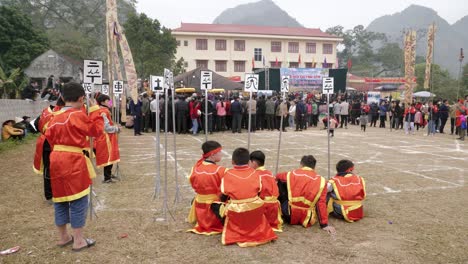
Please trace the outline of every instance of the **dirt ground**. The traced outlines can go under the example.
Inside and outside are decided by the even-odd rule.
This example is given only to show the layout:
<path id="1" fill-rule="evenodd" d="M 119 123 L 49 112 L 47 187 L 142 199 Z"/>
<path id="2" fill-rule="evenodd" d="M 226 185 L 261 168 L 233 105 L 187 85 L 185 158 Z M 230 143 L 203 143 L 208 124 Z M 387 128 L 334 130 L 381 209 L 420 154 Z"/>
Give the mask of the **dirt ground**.
<path id="1" fill-rule="evenodd" d="M 331 141 L 331 169 L 339 159 L 347 158 L 356 162 L 356 172 L 366 179 L 368 196 L 364 206 L 366 215 L 363 220 L 350 224 L 333 218 L 329 222 L 338 229 L 335 237 L 330 236 L 316 226 L 306 229 L 299 226 L 286 226 L 276 242 L 254 248 L 240 248 L 236 245 L 222 246 L 219 236 L 207 237 L 184 232 L 191 226 L 185 221 L 193 194 L 186 178 L 192 166 L 199 157 L 204 136 L 177 135 L 178 178 L 180 194 L 177 200 L 174 167 L 173 137 L 168 135 L 168 158 L 167 171 L 168 209 L 167 220 L 160 221 L 164 216 L 164 148 L 161 149 L 161 185 L 159 198 L 154 199 L 156 176 L 155 133 L 134 137 L 132 130 L 125 130 L 120 137 L 121 159 L 120 170 L 122 181 L 109 185 L 102 184 L 102 170 L 94 185 L 97 217 L 87 221 L 86 235 L 97 240 L 96 246 L 79 253 L 72 253 L 71 247 L 59 248 L 55 246 L 56 232 L 53 220 L 53 208 L 43 200 L 43 178 L 32 173 L 33 142 L 0 154 L 1 181 L 0 228 L 0 250 L 21 245 L 21 250 L 14 254 L 0 257 L 0 263 L 299 263 L 468 263 L 468 201 L 466 181 L 468 177 L 468 143 L 455 140 L 455 136 L 448 135 L 424 136 L 422 131 L 410 136 L 400 131 L 391 132 L 387 129 L 371 128 L 363 134 L 356 125 L 348 129 L 337 129 Z M 300 156 L 312 153 L 318 161 L 317 171 L 327 178 L 327 139 L 325 131 L 316 128 L 305 131 L 283 133 L 279 172 L 298 167 Z M 267 167 L 274 172 L 278 145 L 278 132 L 259 131 L 251 136 L 251 150 L 260 149 L 267 154 Z M 243 134 L 221 133 L 209 135 L 209 139 L 218 140 L 224 147 L 223 166 L 230 166 L 230 155 L 236 147 L 247 147 L 247 134 L 244 130 Z M 162 133 L 161 144 L 165 145 L 165 139 Z M 118 238 L 123 234 L 128 234 L 128 238 Z"/>

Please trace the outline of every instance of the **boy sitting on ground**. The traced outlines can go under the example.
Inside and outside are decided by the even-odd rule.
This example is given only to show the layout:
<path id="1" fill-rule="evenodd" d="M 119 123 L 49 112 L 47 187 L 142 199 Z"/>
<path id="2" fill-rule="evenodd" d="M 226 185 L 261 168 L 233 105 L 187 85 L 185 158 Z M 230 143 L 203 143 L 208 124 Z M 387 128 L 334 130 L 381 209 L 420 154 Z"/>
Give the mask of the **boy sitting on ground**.
<path id="1" fill-rule="evenodd" d="M 362 219 L 364 215 L 363 210 L 362 202 L 365 198 L 366 194 L 365 189 L 365 182 L 363 178 L 353 173 L 354 165 L 350 160 L 341 160 L 336 164 L 337 175 L 330 179 L 328 185 L 328 212 L 337 218 L 346 220 L 348 222 L 353 222 Z"/>

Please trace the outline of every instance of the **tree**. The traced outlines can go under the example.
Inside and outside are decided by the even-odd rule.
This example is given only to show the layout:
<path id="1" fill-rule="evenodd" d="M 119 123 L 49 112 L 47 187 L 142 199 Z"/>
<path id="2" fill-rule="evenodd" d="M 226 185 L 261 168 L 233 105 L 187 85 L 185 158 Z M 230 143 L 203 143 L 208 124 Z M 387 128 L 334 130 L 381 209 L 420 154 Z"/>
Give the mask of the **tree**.
<path id="1" fill-rule="evenodd" d="M 2 68 L 1 66 L 0 68 L 0 90 L 2 90 L 2 98 L 5 99 L 15 96 L 11 96 L 15 94 L 18 87 L 17 86 L 15 82 L 20 77 L 21 73 L 21 72 L 20 68 L 17 68 L 11 71 L 10 75 L 7 75 Z"/>
<path id="2" fill-rule="evenodd" d="M 10 73 L 15 68 L 19 68 L 23 69 L 27 67 L 32 60 L 48 49 L 49 43 L 44 31 L 41 30 L 33 26 L 29 17 L 15 8 L 4 6 L 0 6 L 0 65 L 6 74 Z"/>
<path id="3" fill-rule="evenodd" d="M 174 67 L 172 69 L 173 75 L 176 76 L 182 73 L 186 72 L 185 66 L 185 61 L 182 56 L 174 65 Z"/>
<path id="4" fill-rule="evenodd" d="M 437 98 L 447 99 L 451 100 L 455 100 L 457 93 L 458 85 L 457 81 L 451 78 L 449 73 L 447 70 L 443 69 L 437 64 L 432 64 L 432 87 L 430 91 L 435 94 Z M 416 64 L 415 71 L 417 86 L 415 91 L 420 91 L 424 90 L 423 85 L 424 83 L 426 63 Z"/>
<path id="5" fill-rule="evenodd" d="M 170 30 L 161 26 L 158 20 L 152 20 L 143 13 L 139 15 L 131 14 L 130 15 L 127 21 L 123 26 L 133 57 L 138 76 L 145 77 L 151 75 L 162 74 L 165 68 L 171 69 L 174 64 L 175 56 L 177 45 L 175 38 L 171 34 Z"/>
<path id="6" fill-rule="evenodd" d="M 465 67 L 464 65 L 461 78 L 460 89 L 460 95 L 463 96 L 468 95 L 468 64 L 465 64 Z"/>
<path id="7" fill-rule="evenodd" d="M 93 58 L 106 58 L 106 29 L 105 24 L 106 0 L 0 0 L 0 5 L 13 6 L 28 14 L 36 27 L 47 32 L 48 37 L 51 41 L 51 48 L 61 53 L 79 60 Z M 135 6 L 137 0 L 117 0 L 117 4 L 119 9 L 119 22 L 125 22 L 129 13 L 136 13 Z"/>
<path id="8" fill-rule="evenodd" d="M 343 38 L 343 43 L 344 49 L 338 53 L 338 58 L 341 63 L 340 67 L 345 67 L 348 60 L 352 58 L 354 66 L 356 61 L 356 63 L 371 66 L 373 62 L 374 56 L 374 52 L 372 48 L 372 43 L 375 41 L 385 41 L 386 39 L 385 34 L 381 33 L 370 32 L 365 30 L 364 26 L 360 25 L 356 26 L 352 29 L 344 31 L 343 27 L 338 25 L 338 26 L 333 27 L 326 30 L 327 33 Z"/>

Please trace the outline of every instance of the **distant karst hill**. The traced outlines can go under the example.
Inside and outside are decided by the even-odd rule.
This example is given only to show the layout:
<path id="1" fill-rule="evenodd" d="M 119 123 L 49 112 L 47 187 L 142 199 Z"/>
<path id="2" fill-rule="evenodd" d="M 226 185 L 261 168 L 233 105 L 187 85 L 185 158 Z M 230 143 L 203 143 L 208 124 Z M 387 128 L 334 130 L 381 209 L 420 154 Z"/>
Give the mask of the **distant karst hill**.
<path id="1" fill-rule="evenodd" d="M 464 48 L 468 53 L 468 17 L 465 17 L 453 25 L 450 25 L 446 20 L 442 18 L 432 9 L 416 5 L 412 5 L 401 12 L 390 15 L 383 16 L 372 21 L 367 28 L 368 31 L 378 32 L 386 34 L 389 41 L 399 43 L 402 48 L 403 42 L 403 33 L 405 29 L 415 29 L 418 33 L 418 40 L 416 48 L 419 56 L 426 56 L 427 42 L 427 30 L 430 24 L 435 22 L 437 28 L 434 55 L 434 63 L 438 64 L 447 69 L 451 72 L 452 77 L 457 77 L 459 68 L 459 59 L 460 48 Z"/>
<path id="2" fill-rule="evenodd" d="M 212 22 L 215 24 L 230 24 L 253 25 L 267 26 L 290 27 L 304 27 L 299 22 L 279 7 L 271 0 L 263 0 L 258 2 L 240 5 L 233 8 L 226 9 Z"/>

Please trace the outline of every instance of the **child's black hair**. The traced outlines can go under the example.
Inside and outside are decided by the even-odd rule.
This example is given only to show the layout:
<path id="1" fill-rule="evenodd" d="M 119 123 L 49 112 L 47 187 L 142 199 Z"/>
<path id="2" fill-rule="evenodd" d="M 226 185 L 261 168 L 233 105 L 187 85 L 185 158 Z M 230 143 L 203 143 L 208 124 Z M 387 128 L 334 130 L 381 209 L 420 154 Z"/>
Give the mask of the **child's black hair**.
<path id="1" fill-rule="evenodd" d="M 235 165 L 247 165 L 250 159 L 249 151 L 247 149 L 243 148 L 238 148 L 236 149 L 235 149 L 232 155 L 232 161 L 233 161 Z"/>
<path id="2" fill-rule="evenodd" d="M 78 101 L 80 97 L 85 96 L 85 92 L 83 87 L 79 84 L 74 82 L 69 82 L 64 85 L 62 97 L 65 102 L 76 102 Z"/>
<path id="3" fill-rule="evenodd" d="M 255 161 L 257 162 L 259 166 L 264 166 L 265 160 L 265 155 L 262 151 L 256 150 L 258 151 L 252 151 L 254 152 L 250 153 L 250 161 Z"/>
<path id="4" fill-rule="evenodd" d="M 207 141 L 202 144 L 202 150 L 204 154 L 205 154 L 222 146 L 221 145 L 221 144 L 216 141 Z"/>
<path id="5" fill-rule="evenodd" d="M 344 173 L 348 171 L 349 169 L 354 167 L 354 163 L 352 161 L 348 160 L 340 160 L 336 165 L 337 174 L 338 173 Z"/>
<path id="6" fill-rule="evenodd" d="M 311 167 L 309 168 L 315 169 L 316 163 L 316 159 L 312 156 L 314 155 L 306 155 L 304 156 L 303 156 L 300 162 L 302 166 Z"/>
<path id="7" fill-rule="evenodd" d="M 100 105 L 102 104 L 100 103 L 107 101 L 105 100 L 110 100 L 110 97 L 109 96 L 104 94 L 100 94 L 96 99 L 97 103 Z"/>

